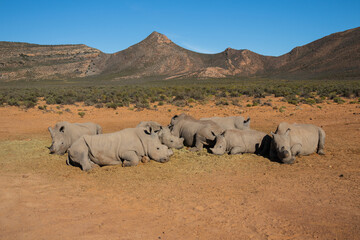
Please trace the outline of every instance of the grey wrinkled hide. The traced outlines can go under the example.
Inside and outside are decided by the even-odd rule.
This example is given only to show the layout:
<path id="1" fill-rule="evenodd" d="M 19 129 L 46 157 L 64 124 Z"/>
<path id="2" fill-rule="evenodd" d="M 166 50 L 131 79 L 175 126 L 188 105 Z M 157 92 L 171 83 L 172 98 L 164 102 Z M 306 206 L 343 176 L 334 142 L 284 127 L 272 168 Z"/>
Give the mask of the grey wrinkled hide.
<path id="1" fill-rule="evenodd" d="M 316 152 L 321 155 L 324 155 L 325 134 L 324 130 L 321 128 L 311 124 L 291 124 L 284 122 L 279 124 L 275 133 L 272 133 L 273 137 L 271 144 L 270 158 L 274 160 L 278 158 L 281 162 L 290 164 L 294 162 L 296 155 L 308 155 Z"/>
<path id="2" fill-rule="evenodd" d="M 226 117 L 219 117 L 203 118 L 199 119 L 202 120 L 210 120 L 218 124 L 221 128 L 226 129 L 239 129 L 243 130 L 250 129 L 250 118 L 246 119 L 246 120 L 241 116 L 230 116 Z"/>
<path id="3" fill-rule="evenodd" d="M 121 164 L 125 167 L 130 166 L 137 166 L 142 157 L 146 156 L 153 160 L 163 163 L 168 161 L 170 157 L 173 153 L 171 149 L 161 143 L 157 135 L 153 132 L 148 132 L 146 128 L 129 128 L 113 133 L 97 135 L 86 135 L 77 140 L 70 148 L 68 151 L 68 159 L 67 163 L 71 165 L 80 165 L 82 170 L 86 171 L 97 165 L 100 166 Z"/>
<path id="4" fill-rule="evenodd" d="M 160 140 L 162 143 L 163 144 L 171 148 L 180 149 L 184 147 L 184 138 L 181 138 L 173 135 L 168 127 L 164 127 L 158 132 L 157 133 L 158 135 Z"/>
<path id="5" fill-rule="evenodd" d="M 205 144 L 207 146 L 212 146 L 216 136 L 221 134 L 224 130 L 218 125 L 212 121 L 208 120 L 197 120 L 190 116 L 185 114 L 181 114 L 179 115 L 175 115 L 171 120 L 170 125 L 171 133 L 176 136 L 184 138 L 184 145 L 190 147 L 194 147 L 190 150 L 196 151 L 201 150 Z"/>
<path id="6" fill-rule="evenodd" d="M 184 139 L 173 135 L 168 127 L 164 127 L 159 124 L 159 123 L 152 121 L 143 121 L 138 124 L 137 127 L 144 127 L 150 130 L 151 128 L 158 135 L 161 142 L 163 144 L 171 148 L 180 149 L 185 145 L 183 143 Z"/>
<path id="7" fill-rule="evenodd" d="M 155 132 L 160 131 L 160 130 L 162 127 L 159 123 L 152 121 L 143 121 L 139 123 L 136 127 L 143 127 L 150 128 L 151 126 L 151 129 Z"/>
<path id="8" fill-rule="evenodd" d="M 262 144 L 263 140 L 267 135 L 267 134 L 259 131 L 253 130 L 228 129 L 222 134 L 216 137 L 216 143 L 214 148 L 210 148 L 213 154 L 220 155 L 226 153 L 233 154 L 252 153 L 256 153 L 260 148 Z"/>
<path id="9" fill-rule="evenodd" d="M 56 123 L 54 128 L 49 127 L 48 129 L 51 135 L 52 139 L 52 144 L 49 148 L 51 154 L 55 153 L 61 155 L 65 154 L 69 147 L 79 138 L 84 135 L 94 135 L 102 133 L 102 128 L 97 124 L 89 122 L 87 123 L 70 123 L 65 121 Z"/>

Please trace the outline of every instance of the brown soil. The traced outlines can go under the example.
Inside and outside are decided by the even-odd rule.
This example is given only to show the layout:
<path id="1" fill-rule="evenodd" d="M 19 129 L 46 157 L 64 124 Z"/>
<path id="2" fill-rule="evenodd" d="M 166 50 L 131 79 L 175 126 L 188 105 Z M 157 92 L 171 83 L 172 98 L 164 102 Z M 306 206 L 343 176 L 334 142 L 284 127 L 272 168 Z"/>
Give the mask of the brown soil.
<path id="1" fill-rule="evenodd" d="M 273 99 L 272 104 L 278 107 L 285 106 L 284 112 L 265 106 L 250 107 L 216 106 L 212 103 L 179 109 L 173 106 L 159 106 L 157 110 L 136 111 L 125 108 L 115 110 L 78 106 L 67 106 L 47 112 L 35 108 L 26 111 L 13 107 L 0 107 L 0 239 L 359 239 L 360 233 L 360 109 L 358 104 L 323 104 L 316 106 L 302 105 L 297 107 Z M 249 154 L 233 156 L 214 156 L 205 152 L 193 153 L 185 149 L 176 151 L 170 162 L 163 164 L 152 162 L 131 168 L 123 168 L 119 166 L 98 168 L 86 173 L 77 168 L 66 166 L 64 156 L 49 155 L 45 146 L 51 142 L 47 129 L 58 121 L 84 122 L 91 121 L 100 124 L 106 133 L 137 125 L 139 121 L 154 120 L 167 125 L 173 114 L 185 112 L 195 117 L 237 115 L 250 116 L 252 128 L 268 132 L 275 130 L 280 121 L 312 123 L 323 127 L 327 134 L 325 156 L 314 155 L 299 157 L 294 165 L 283 165 L 258 156 Z M 84 119 L 79 117 L 78 111 L 85 111 Z M 242 99 L 240 103 L 245 106 L 247 99 Z M 65 112 L 67 107 L 71 112 Z"/>

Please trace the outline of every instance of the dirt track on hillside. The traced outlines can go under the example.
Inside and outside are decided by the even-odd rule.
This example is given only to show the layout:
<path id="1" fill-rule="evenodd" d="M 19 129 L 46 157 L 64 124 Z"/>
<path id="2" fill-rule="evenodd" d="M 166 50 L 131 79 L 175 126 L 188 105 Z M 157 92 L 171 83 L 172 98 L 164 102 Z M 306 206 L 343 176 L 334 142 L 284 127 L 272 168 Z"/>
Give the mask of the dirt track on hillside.
<path id="1" fill-rule="evenodd" d="M 284 112 L 265 106 L 242 108 L 234 106 L 196 105 L 179 109 L 173 106 L 159 106 L 157 110 L 134 111 L 124 108 L 113 110 L 79 106 L 67 106 L 47 112 L 35 108 L 26 111 L 13 107 L 0 107 L 0 239 L 360 239 L 360 104 L 322 104 L 318 106 L 302 105 L 298 107 L 274 100 L 273 105 L 278 107 L 285 106 Z M 191 153 L 185 149 L 176 151 L 170 162 L 163 164 L 152 162 L 131 168 L 122 168 L 118 166 L 98 168 L 86 173 L 65 164 L 65 156 L 49 155 L 46 147 L 51 141 L 47 129 L 58 121 L 84 122 L 91 121 L 100 124 L 106 133 L 137 125 L 139 121 L 154 120 L 166 125 L 173 115 L 183 111 L 195 117 L 236 115 L 251 116 L 251 128 L 268 132 L 275 130 L 280 121 L 310 123 L 322 126 L 326 133 L 325 156 L 314 155 L 299 157 L 294 165 L 282 165 L 251 154 L 217 157 L 204 152 Z M 86 113 L 83 119 L 78 115 L 79 109 Z M 66 107 L 72 112 L 65 112 Z M 244 106 L 248 103 L 243 99 Z"/>

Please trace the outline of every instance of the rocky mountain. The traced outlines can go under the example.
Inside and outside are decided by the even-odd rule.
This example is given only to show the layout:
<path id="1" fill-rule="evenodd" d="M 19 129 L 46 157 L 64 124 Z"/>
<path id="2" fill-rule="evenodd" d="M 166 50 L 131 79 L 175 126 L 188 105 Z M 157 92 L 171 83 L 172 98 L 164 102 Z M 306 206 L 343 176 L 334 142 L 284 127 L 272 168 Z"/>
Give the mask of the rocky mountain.
<path id="1" fill-rule="evenodd" d="M 24 43 L 4 42 L 0 42 L 0 80 L 4 81 L 26 79 L 59 79 L 90 76 L 90 75 L 101 74 L 101 67 L 107 55 L 98 50 L 84 45 L 41 45 Z"/>
<path id="2" fill-rule="evenodd" d="M 272 59 L 268 71 L 270 75 L 277 75 L 290 76 L 303 75 L 311 77 L 360 77 L 360 27 L 342 32 L 332 34 L 303 46 L 294 48 L 292 51 L 279 57 Z"/>
<path id="3" fill-rule="evenodd" d="M 83 45 L 40 45 L 24 43 L 0 42 L 0 81 L 43 79 L 63 79 L 92 76 L 105 76 L 109 79 L 136 78 L 155 76 L 164 79 L 193 77 L 197 78 L 221 78 L 229 76 L 260 76 L 303 77 L 307 78 L 316 77 L 360 77 L 360 28 L 356 28 L 330 35 L 303 46 L 295 48 L 288 53 L 278 57 L 265 56 L 246 50 L 237 50 L 229 48 L 218 54 L 202 54 L 185 49 L 175 44 L 164 35 L 154 32 L 142 41 L 124 50 L 111 54 L 106 54 L 96 49 Z"/>

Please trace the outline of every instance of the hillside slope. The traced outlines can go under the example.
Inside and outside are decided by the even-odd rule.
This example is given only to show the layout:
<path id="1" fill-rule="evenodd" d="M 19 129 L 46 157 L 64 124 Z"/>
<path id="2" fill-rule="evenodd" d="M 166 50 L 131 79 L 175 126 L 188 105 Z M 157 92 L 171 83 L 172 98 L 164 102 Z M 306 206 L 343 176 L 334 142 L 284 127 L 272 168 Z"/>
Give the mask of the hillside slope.
<path id="1" fill-rule="evenodd" d="M 40 45 L 24 43 L 0 42 L 0 81 L 50 79 L 65 79 L 92 76 L 105 76 L 109 79 L 156 77 L 165 79 L 176 78 L 221 78 L 229 76 L 241 76 L 294 77 L 309 78 L 360 77 L 360 27 L 342 32 L 335 33 L 300 47 L 296 47 L 288 53 L 278 57 L 264 56 L 248 50 L 239 50 L 228 48 L 223 52 L 215 54 L 202 54 L 185 49 L 177 45 L 162 34 L 154 32 L 142 41 L 124 50 L 111 54 L 106 54 L 96 49 L 83 45 Z"/>

